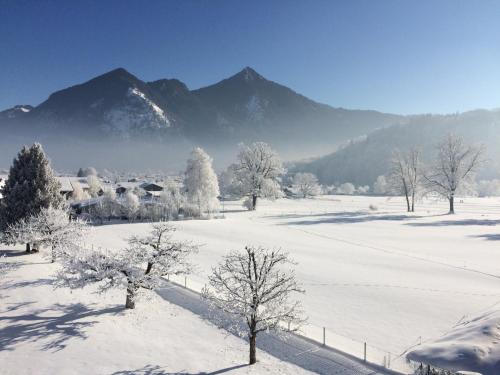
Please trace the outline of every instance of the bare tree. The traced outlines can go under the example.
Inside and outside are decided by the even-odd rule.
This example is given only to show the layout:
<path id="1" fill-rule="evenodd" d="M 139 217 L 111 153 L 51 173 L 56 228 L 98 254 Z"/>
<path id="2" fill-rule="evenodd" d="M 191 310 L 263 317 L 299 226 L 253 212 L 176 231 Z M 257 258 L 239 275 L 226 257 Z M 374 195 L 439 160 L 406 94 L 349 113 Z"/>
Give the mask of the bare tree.
<path id="1" fill-rule="evenodd" d="M 320 193 L 320 186 L 317 178 L 314 174 L 310 173 L 296 173 L 293 179 L 293 184 L 304 198 L 317 195 Z"/>
<path id="2" fill-rule="evenodd" d="M 457 192 L 466 187 L 468 183 L 472 182 L 474 174 L 483 162 L 482 157 L 484 153 L 484 146 L 478 146 L 465 144 L 462 138 L 455 135 L 449 134 L 446 138 L 439 143 L 437 147 L 437 157 L 435 162 L 428 173 L 425 177 L 426 184 L 429 190 L 438 194 L 449 200 L 449 214 L 455 214 L 454 199 Z"/>
<path id="3" fill-rule="evenodd" d="M 390 185 L 396 194 L 404 194 L 406 201 L 408 212 L 414 212 L 417 195 L 422 184 L 422 174 L 420 156 L 420 150 L 413 148 L 406 153 L 395 150 L 391 162 Z"/>
<path id="4" fill-rule="evenodd" d="M 279 181 L 279 177 L 283 174 L 284 170 L 280 159 L 277 153 L 267 144 L 263 142 L 255 142 L 249 146 L 240 145 L 240 151 L 238 155 L 238 164 L 234 166 L 236 182 L 239 187 L 240 194 L 247 197 L 246 207 L 250 210 L 255 210 L 257 203 L 259 197 L 275 199 L 281 196 L 281 191 Z"/>
<path id="5" fill-rule="evenodd" d="M 116 287 L 126 287 L 126 308 L 134 309 L 137 294 L 141 288 L 150 290 L 157 288 L 160 284 L 163 276 L 190 273 L 191 265 L 187 258 L 193 253 L 197 251 L 198 247 L 186 242 L 177 242 L 172 239 L 172 234 L 176 229 L 167 223 L 153 224 L 151 234 L 143 237 L 131 237 L 128 241 L 129 247 L 123 251 L 116 253 L 85 249 L 75 243 L 72 248 L 72 252 L 67 253 L 63 260 L 63 269 L 58 273 L 59 284 L 68 286 L 72 288 L 81 288 L 93 283 L 99 283 L 101 292 Z"/>
<path id="6" fill-rule="evenodd" d="M 293 324 L 293 330 L 297 330 L 304 321 L 299 301 L 290 300 L 291 294 L 295 292 L 302 293 L 304 292 L 298 284 L 293 270 L 281 270 L 282 267 L 293 265 L 287 254 L 280 250 L 270 251 L 263 248 L 246 247 L 244 252 L 232 252 L 225 256 L 222 261 L 209 277 L 210 287 L 204 290 L 203 295 L 210 303 L 212 308 L 220 309 L 235 319 L 234 327 L 238 330 L 239 334 L 248 336 L 250 344 L 249 364 L 256 364 L 256 341 L 258 333 L 270 330 L 279 332 L 286 329 L 284 323 Z"/>

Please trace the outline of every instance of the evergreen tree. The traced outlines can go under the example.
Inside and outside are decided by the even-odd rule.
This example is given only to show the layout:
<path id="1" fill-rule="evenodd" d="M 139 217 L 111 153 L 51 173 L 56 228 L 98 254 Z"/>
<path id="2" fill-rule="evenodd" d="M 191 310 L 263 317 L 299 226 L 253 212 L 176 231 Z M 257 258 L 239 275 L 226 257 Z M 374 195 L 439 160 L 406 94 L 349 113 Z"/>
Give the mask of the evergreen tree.
<path id="1" fill-rule="evenodd" d="M 63 198 L 60 193 L 60 184 L 54 175 L 53 171 L 41 145 L 36 143 L 30 147 L 24 146 L 15 159 L 10 169 L 8 178 L 2 190 L 3 199 L 0 203 L 0 230 L 5 230 L 8 226 L 28 217 L 39 213 L 41 209 L 50 207 L 57 208 L 61 207 L 63 203 Z M 29 244 L 27 244 L 26 250 L 29 251 Z"/>

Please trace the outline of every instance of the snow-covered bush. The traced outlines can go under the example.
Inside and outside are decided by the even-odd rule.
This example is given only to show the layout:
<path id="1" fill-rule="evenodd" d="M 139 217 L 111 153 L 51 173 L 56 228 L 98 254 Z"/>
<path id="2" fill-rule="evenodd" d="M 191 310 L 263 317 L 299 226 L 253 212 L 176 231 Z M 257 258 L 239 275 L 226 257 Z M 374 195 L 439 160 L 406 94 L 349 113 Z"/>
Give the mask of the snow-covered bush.
<path id="1" fill-rule="evenodd" d="M 86 222 L 79 220 L 70 220 L 69 214 L 66 210 L 50 208 L 44 208 L 38 213 L 9 226 L 4 235 L 3 241 L 10 244 L 25 243 L 37 244 L 36 246 L 45 246 L 50 247 L 50 251 L 51 261 L 54 262 L 59 255 L 64 252 L 76 242 L 80 240 L 89 230 Z"/>
<path id="2" fill-rule="evenodd" d="M 126 308 L 134 309 L 137 295 L 141 289 L 153 290 L 161 284 L 163 276 L 189 273 L 192 267 L 188 257 L 198 250 L 197 246 L 187 242 L 174 241 L 172 237 L 175 228 L 166 223 L 152 224 L 151 234 L 141 237 L 136 236 L 129 238 L 127 248 L 117 253 L 113 253 L 100 250 L 85 249 L 75 243 L 69 249 L 62 258 L 62 269 L 58 274 L 59 285 L 74 288 L 82 288 L 93 283 L 98 283 L 100 291 L 105 291 L 114 288 L 126 288 Z"/>
<path id="3" fill-rule="evenodd" d="M 282 323 L 288 323 L 292 330 L 297 330 L 303 322 L 301 306 L 299 301 L 291 300 L 291 294 L 304 292 L 297 282 L 293 271 L 289 269 L 294 263 L 289 259 L 288 254 L 278 250 L 271 251 L 260 247 L 246 247 L 244 251 L 238 252 L 234 251 L 225 256 L 209 277 L 209 287 L 204 289 L 203 294 L 204 298 L 208 300 L 212 309 L 219 309 L 230 315 L 234 320 L 233 330 L 250 339 L 250 364 L 256 363 L 256 340 L 259 332 L 268 331 L 275 331 L 279 332 L 287 329 Z"/>

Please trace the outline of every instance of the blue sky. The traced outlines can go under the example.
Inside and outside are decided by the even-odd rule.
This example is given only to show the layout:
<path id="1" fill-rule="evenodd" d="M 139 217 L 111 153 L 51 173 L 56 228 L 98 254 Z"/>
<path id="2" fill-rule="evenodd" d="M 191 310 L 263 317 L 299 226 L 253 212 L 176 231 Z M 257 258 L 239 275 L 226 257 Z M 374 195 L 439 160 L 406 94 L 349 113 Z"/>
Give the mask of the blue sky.
<path id="1" fill-rule="evenodd" d="M 372 109 L 395 113 L 452 112 L 480 108 L 500 108 L 500 1 L 382 1 L 285 0 L 281 1 L 207 1 L 149 1 L 107 0 L 94 1 L 0 0 L 0 110 L 16 104 L 40 104 L 51 92 L 89 79 L 108 70 L 121 66 L 144 80 L 175 77 L 183 81 L 191 88 L 198 88 L 228 77 L 248 65 L 267 78 L 283 84 L 315 100 L 338 107 Z"/>

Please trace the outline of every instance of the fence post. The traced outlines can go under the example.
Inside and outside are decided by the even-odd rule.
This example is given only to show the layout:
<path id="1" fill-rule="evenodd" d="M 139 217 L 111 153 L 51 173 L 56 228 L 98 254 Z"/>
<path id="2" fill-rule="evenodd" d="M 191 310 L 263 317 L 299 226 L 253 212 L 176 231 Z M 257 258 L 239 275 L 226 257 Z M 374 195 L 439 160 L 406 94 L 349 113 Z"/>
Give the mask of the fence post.
<path id="1" fill-rule="evenodd" d="M 326 344 L 326 329 L 327 328 L 323 327 L 323 346 L 327 345 Z"/>
<path id="2" fill-rule="evenodd" d="M 363 359 L 364 357 L 364 362 L 366 362 L 367 352 L 367 345 L 365 341 L 364 344 L 364 355 Z"/>
<path id="3" fill-rule="evenodd" d="M 288 331 L 290 331 L 290 321 L 288 321 Z"/>
<path id="4" fill-rule="evenodd" d="M 185 283 L 184 281 L 184 287 L 187 288 L 187 276 L 185 276 L 185 281 L 184 279 Z"/>
<path id="5" fill-rule="evenodd" d="M 388 356 L 387 368 L 390 368 L 391 366 L 391 354 L 389 351 Z"/>

